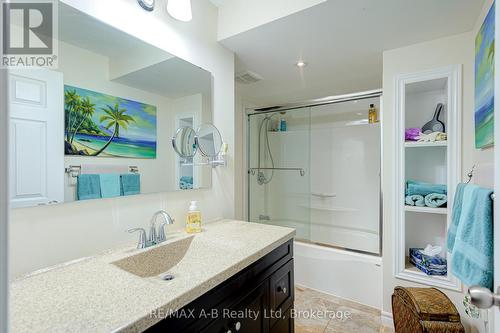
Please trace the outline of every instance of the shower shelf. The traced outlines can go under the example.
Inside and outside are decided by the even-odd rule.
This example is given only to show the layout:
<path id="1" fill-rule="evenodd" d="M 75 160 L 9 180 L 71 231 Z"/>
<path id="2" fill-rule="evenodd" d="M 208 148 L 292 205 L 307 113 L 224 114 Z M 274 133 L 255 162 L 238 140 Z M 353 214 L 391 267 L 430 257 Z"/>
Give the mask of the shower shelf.
<path id="1" fill-rule="evenodd" d="M 405 147 L 408 148 L 428 147 L 447 147 L 448 143 L 447 141 L 439 141 L 435 142 L 405 142 Z"/>
<path id="2" fill-rule="evenodd" d="M 448 211 L 447 208 L 439 208 L 423 207 L 409 206 L 405 205 L 405 211 L 412 212 L 423 213 L 442 214 L 447 214 Z"/>

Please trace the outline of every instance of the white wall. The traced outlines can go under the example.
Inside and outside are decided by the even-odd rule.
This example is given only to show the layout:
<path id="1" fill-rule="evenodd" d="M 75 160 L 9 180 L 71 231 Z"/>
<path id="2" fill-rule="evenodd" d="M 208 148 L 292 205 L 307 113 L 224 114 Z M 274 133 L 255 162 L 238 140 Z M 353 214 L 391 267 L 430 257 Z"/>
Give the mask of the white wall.
<path id="1" fill-rule="evenodd" d="M 9 186 L 7 185 L 8 179 L 8 155 L 9 123 L 9 116 L 7 106 L 8 87 L 7 74 L 6 70 L 0 70 L 0 333 L 7 333 L 8 329 L 8 297 L 9 287 L 8 283 L 9 271 L 8 263 L 9 231 L 9 213 L 8 204 L 9 200 L 8 191 Z"/>
<path id="2" fill-rule="evenodd" d="M 254 0 L 250 1 L 246 0 L 231 0 L 224 3 L 219 10 L 218 36 L 218 40 L 223 40 L 230 37 L 259 26 L 284 17 L 324 2 L 327 0 Z"/>
<path id="3" fill-rule="evenodd" d="M 384 284 L 383 291 L 383 311 L 391 313 L 391 295 L 395 286 L 415 286 L 416 284 L 393 278 L 393 227 L 395 219 L 393 215 L 393 205 L 398 199 L 394 198 L 393 185 L 394 178 L 393 161 L 395 157 L 394 152 L 391 148 L 395 139 L 393 129 L 395 125 L 394 92 L 394 77 L 398 74 L 407 73 L 441 67 L 453 64 L 462 64 L 463 68 L 462 131 L 462 168 L 465 173 L 476 163 L 493 162 L 493 150 L 480 151 L 475 149 L 474 144 L 474 39 L 492 1 L 488 0 L 483 12 L 476 25 L 475 29 L 471 32 L 453 36 L 384 52 L 383 86 L 384 94 L 384 105 L 382 119 L 384 126 L 383 145 L 388 148 L 383 150 L 384 175 L 383 180 L 384 204 L 384 228 L 383 251 Z M 462 301 L 464 294 L 462 293 L 443 290 L 450 297 L 461 313 L 462 321 L 474 332 L 482 332 L 483 324 L 478 321 L 472 321 L 463 311 Z"/>
<path id="4" fill-rule="evenodd" d="M 136 237 L 123 232 L 130 226 L 146 226 L 155 210 L 164 209 L 170 212 L 177 221 L 173 228 L 183 228 L 186 213 L 190 200 L 198 200 L 205 220 L 224 217 L 231 218 L 235 216 L 235 197 L 234 144 L 235 140 L 234 91 L 234 54 L 217 44 L 217 10 L 207 0 L 193 0 L 193 21 L 186 23 L 175 21 L 167 15 L 164 2 L 157 2 L 157 9 L 151 13 L 142 10 L 135 1 L 123 0 L 89 0 L 85 1 L 73 0 L 64 0 L 63 2 L 85 12 L 110 25 L 209 71 L 213 74 L 213 122 L 220 130 L 229 147 L 228 168 L 213 170 L 213 185 L 211 189 L 167 193 L 75 203 L 49 207 L 39 207 L 12 211 L 10 256 L 13 260 L 11 276 L 95 253 L 127 242 L 134 241 Z"/>

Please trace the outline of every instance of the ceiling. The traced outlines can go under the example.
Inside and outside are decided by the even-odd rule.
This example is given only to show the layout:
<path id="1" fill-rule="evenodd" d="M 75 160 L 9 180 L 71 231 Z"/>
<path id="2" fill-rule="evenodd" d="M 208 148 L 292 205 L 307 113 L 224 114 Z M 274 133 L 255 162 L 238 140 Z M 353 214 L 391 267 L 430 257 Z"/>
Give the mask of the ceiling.
<path id="1" fill-rule="evenodd" d="M 142 90 L 174 99 L 200 93 L 209 94 L 211 90 L 211 74 L 207 71 L 127 34 L 89 16 L 67 5 L 59 3 L 59 40 L 109 58 L 110 63 L 123 62 L 123 58 L 132 57 L 134 65 L 133 70 L 113 79 L 113 81 Z M 154 58 L 159 60 L 151 62 L 147 56 L 152 54 L 165 55 Z M 143 55 L 138 61 L 138 55 Z"/>
<path id="2" fill-rule="evenodd" d="M 181 59 L 175 57 L 167 60 L 128 74 L 114 80 L 115 81 L 170 98 L 175 99 L 200 93 L 209 94 L 211 90 L 211 74 L 207 71 L 201 68 L 195 66 Z"/>
<path id="3" fill-rule="evenodd" d="M 357 0 L 330 0 L 321 4 L 223 40 L 222 44 L 235 52 L 237 56 L 236 65 L 236 72 L 250 70 L 264 77 L 262 81 L 247 85 L 237 83 L 237 88 L 244 98 L 260 106 L 278 105 L 284 103 L 381 88 L 382 84 L 382 55 L 383 51 L 443 37 L 472 30 L 485 0 Z M 294 65 L 300 58 L 309 64 L 301 70 Z M 225 0 L 210 0 L 217 3 Z"/>

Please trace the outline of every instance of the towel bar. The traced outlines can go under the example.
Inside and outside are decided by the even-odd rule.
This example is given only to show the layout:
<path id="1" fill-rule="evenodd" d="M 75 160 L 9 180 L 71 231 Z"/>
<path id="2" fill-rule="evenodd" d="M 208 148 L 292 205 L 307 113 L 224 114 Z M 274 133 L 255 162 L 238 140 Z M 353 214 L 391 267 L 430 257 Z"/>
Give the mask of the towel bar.
<path id="1" fill-rule="evenodd" d="M 472 169 L 471 169 L 467 175 L 468 179 L 466 183 L 467 184 L 469 184 L 471 181 L 474 175 L 474 170 L 475 172 L 476 165 L 473 165 Z M 492 193 L 491 196 L 490 196 L 492 200 L 495 200 L 496 196 L 495 193 Z"/>
<path id="2" fill-rule="evenodd" d="M 82 166 L 80 165 L 71 165 L 65 168 L 65 173 L 74 178 L 78 177 L 81 173 Z M 137 166 L 129 166 L 129 172 L 135 174 L 139 173 L 139 167 Z"/>

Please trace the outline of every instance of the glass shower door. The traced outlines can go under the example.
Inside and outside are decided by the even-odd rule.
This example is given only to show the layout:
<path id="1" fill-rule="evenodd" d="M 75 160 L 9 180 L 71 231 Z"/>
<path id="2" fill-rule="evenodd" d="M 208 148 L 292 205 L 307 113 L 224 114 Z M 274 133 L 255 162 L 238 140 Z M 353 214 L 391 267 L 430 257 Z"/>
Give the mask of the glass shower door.
<path id="1" fill-rule="evenodd" d="M 371 103 L 380 111 L 380 97 L 316 106 L 311 109 L 311 144 L 310 148 L 311 158 L 310 174 L 311 178 L 311 221 L 310 238 L 311 242 L 333 246 L 346 249 L 378 254 L 380 250 L 380 186 L 381 156 L 380 123 L 369 124 L 366 116 Z"/>
<path id="2" fill-rule="evenodd" d="M 310 133 L 310 108 L 303 108 L 280 112 L 273 112 L 248 115 L 248 191 L 248 209 L 249 221 L 295 228 L 297 233 L 296 238 L 304 240 L 310 239 Z"/>

